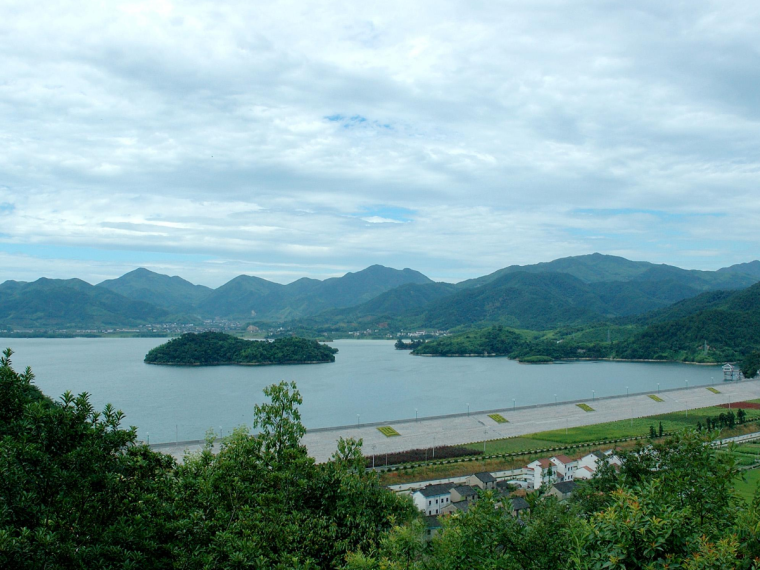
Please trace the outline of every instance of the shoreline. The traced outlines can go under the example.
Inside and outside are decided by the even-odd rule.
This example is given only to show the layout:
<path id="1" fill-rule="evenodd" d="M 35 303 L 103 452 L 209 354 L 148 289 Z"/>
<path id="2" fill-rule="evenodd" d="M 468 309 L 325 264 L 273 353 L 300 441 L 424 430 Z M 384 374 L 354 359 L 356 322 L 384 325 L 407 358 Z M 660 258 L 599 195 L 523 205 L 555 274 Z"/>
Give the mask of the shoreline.
<path id="1" fill-rule="evenodd" d="M 325 364 L 334 363 L 334 360 L 330 361 L 304 361 L 300 362 L 296 361 L 278 362 L 258 362 L 254 363 L 238 362 L 219 362 L 203 364 L 199 363 L 173 363 L 151 362 L 142 361 L 147 365 L 162 366 L 193 367 L 204 367 L 227 366 L 266 366 L 289 365 Z"/>
<path id="2" fill-rule="evenodd" d="M 721 366 L 723 363 L 715 362 L 708 363 L 704 362 L 685 361 L 671 360 L 645 359 L 628 359 L 606 358 L 572 358 L 556 359 L 549 362 L 523 362 L 518 359 L 513 359 L 506 355 L 493 353 L 483 354 L 476 353 L 460 354 L 419 354 L 409 353 L 413 356 L 441 358 L 505 358 L 509 360 L 513 360 L 521 364 L 548 364 L 568 362 L 615 362 L 662 363 L 685 364 L 699 366 Z"/>

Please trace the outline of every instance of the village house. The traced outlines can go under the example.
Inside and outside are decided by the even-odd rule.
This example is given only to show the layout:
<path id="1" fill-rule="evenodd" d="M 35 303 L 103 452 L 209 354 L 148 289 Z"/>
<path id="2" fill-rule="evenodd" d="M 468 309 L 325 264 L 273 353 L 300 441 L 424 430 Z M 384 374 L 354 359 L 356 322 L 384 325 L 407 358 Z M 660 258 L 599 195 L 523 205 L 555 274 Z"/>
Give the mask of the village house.
<path id="1" fill-rule="evenodd" d="M 565 481 L 572 480 L 574 472 L 578 466 L 578 461 L 570 459 L 567 455 L 559 455 L 550 458 L 550 461 L 554 466 L 557 476 L 560 481 Z"/>
<path id="2" fill-rule="evenodd" d="M 519 517 L 524 513 L 528 513 L 530 509 L 530 506 L 526 499 L 522 497 L 513 497 L 509 499 L 510 504 L 505 505 L 508 509 L 511 503 L 511 514 L 515 517 Z"/>
<path id="3" fill-rule="evenodd" d="M 472 475 L 467 478 L 466 483 L 468 485 L 479 488 L 483 490 L 493 490 L 496 486 L 496 479 L 490 472 L 480 472 Z"/>
<path id="4" fill-rule="evenodd" d="M 574 481 L 563 481 L 555 483 L 547 494 L 547 496 L 552 496 L 556 497 L 560 501 L 566 500 L 570 497 L 577 486 L 577 483 Z"/>
<path id="5" fill-rule="evenodd" d="M 539 459 L 530 463 L 526 466 L 528 487 L 535 490 L 540 489 L 543 484 L 551 484 L 556 480 L 556 476 L 554 464 L 548 459 Z"/>
<path id="6" fill-rule="evenodd" d="M 453 484 L 437 484 L 433 485 L 429 485 L 412 493 L 412 498 L 417 508 L 428 516 L 441 514 L 444 507 L 450 504 L 451 500 L 451 495 L 450 490 Z"/>

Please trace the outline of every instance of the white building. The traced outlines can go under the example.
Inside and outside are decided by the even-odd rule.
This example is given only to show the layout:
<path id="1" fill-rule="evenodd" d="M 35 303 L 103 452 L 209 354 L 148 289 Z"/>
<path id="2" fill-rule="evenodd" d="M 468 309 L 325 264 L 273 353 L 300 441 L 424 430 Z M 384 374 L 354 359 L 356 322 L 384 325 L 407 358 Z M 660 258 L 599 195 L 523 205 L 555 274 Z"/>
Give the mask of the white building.
<path id="1" fill-rule="evenodd" d="M 452 484 L 437 484 L 433 485 L 429 485 L 419 490 L 415 491 L 412 495 L 413 500 L 418 509 L 428 516 L 441 514 L 443 508 L 450 504 L 451 500 L 451 492 Z"/>
<path id="2" fill-rule="evenodd" d="M 553 483 L 556 479 L 556 469 L 552 462 L 548 459 L 539 459 L 532 462 L 526 466 L 529 486 L 532 484 L 532 489 L 539 489 L 544 484 L 548 484 Z"/>
<path id="3" fill-rule="evenodd" d="M 550 461 L 554 466 L 557 476 L 560 481 L 570 481 L 573 479 L 573 475 L 578 466 L 578 461 L 572 459 L 565 455 L 560 455 L 550 458 Z"/>

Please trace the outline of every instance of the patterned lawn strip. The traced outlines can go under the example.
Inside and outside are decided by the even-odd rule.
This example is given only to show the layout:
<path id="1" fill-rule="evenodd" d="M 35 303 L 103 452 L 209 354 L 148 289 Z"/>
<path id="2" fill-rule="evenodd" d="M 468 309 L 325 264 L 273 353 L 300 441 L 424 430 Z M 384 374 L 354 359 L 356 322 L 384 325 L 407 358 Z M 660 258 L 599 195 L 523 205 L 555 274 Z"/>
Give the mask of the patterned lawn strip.
<path id="1" fill-rule="evenodd" d="M 497 423 L 501 424 L 504 423 L 509 423 L 507 422 L 509 421 L 499 414 L 490 414 L 487 416 Z"/>
<path id="2" fill-rule="evenodd" d="M 542 449 L 546 449 L 561 446 L 561 442 L 522 437 L 513 437 L 503 439 L 490 441 L 486 442 L 486 455 L 492 454 L 513 453 L 532 451 Z M 464 446 L 477 451 L 483 451 L 483 442 L 474 444 Z"/>
<path id="3" fill-rule="evenodd" d="M 583 403 L 579 404 L 576 404 L 579 408 L 587 412 L 591 412 L 595 411 L 594 409 L 587 404 Z"/>
<path id="4" fill-rule="evenodd" d="M 398 432 L 393 428 L 389 426 L 382 426 L 384 427 L 379 427 L 377 428 L 381 433 L 387 437 L 401 436 L 399 432 Z"/>
<path id="5" fill-rule="evenodd" d="M 721 392 L 715 388 L 713 387 L 706 387 L 708 388 L 706 389 L 715 394 L 720 394 Z"/>
<path id="6" fill-rule="evenodd" d="M 651 394 L 647 396 L 656 402 L 663 402 L 664 400 L 658 396 L 656 395 Z"/>

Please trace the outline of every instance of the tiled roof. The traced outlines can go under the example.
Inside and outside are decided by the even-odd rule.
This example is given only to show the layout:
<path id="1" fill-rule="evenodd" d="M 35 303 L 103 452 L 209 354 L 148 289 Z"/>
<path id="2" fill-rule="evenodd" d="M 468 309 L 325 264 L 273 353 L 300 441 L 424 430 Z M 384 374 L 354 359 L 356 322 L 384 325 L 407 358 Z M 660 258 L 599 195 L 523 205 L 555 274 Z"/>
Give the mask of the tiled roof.
<path id="1" fill-rule="evenodd" d="M 529 504 L 524 498 L 520 497 L 511 498 L 512 509 L 516 511 L 527 509 L 529 508 Z"/>
<path id="2" fill-rule="evenodd" d="M 473 489 L 470 485 L 462 485 L 451 488 L 454 490 L 461 496 L 464 497 L 473 496 L 477 495 L 477 490 Z"/>
<path id="3" fill-rule="evenodd" d="M 554 484 L 553 487 L 558 491 L 563 494 L 568 494 L 572 492 L 576 487 L 577 483 L 573 481 L 566 481 L 564 482 L 559 482 Z"/>
<path id="4" fill-rule="evenodd" d="M 558 455 L 553 457 L 564 464 L 568 464 L 573 462 L 576 460 L 573 460 L 567 456 L 565 455 Z"/>
<path id="5" fill-rule="evenodd" d="M 478 472 L 480 473 L 475 473 L 475 475 L 474 476 L 484 483 L 488 483 L 495 482 L 496 480 L 491 473 L 487 472 Z"/>
<path id="6" fill-rule="evenodd" d="M 428 497 L 441 495 L 448 494 L 453 486 L 450 484 L 437 484 L 433 485 L 429 485 L 415 492 L 421 493 L 424 497 Z"/>

